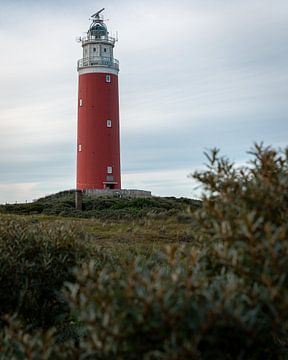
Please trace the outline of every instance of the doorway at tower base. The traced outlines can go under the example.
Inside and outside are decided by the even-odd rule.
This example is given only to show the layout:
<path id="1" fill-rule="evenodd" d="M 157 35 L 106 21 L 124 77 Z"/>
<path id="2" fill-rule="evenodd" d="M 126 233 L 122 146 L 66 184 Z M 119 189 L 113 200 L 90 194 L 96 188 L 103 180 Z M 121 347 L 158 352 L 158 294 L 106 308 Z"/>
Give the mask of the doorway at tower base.
<path id="1" fill-rule="evenodd" d="M 122 198 L 126 197 L 133 198 L 149 198 L 153 197 L 151 191 L 142 190 L 134 189 L 86 189 L 82 191 L 84 195 L 87 195 L 93 197 L 103 197 L 101 196 L 115 197 Z"/>

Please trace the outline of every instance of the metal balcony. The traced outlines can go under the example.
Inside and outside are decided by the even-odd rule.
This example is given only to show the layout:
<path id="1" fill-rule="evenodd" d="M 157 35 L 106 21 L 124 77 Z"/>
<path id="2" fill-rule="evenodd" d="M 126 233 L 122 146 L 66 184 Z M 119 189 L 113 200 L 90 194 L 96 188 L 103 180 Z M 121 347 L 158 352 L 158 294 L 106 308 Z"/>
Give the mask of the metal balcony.
<path id="1" fill-rule="evenodd" d="M 104 43 L 102 42 L 108 43 L 114 46 L 115 42 L 117 41 L 114 37 L 106 36 L 96 36 L 88 34 L 86 35 L 81 37 L 82 45 L 86 44 L 87 43 L 95 43 L 99 42 Z"/>
<path id="2" fill-rule="evenodd" d="M 95 56 L 91 57 L 83 58 L 79 60 L 78 59 L 77 68 L 78 70 L 86 67 L 101 66 L 109 67 L 114 69 L 119 70 L 119 62 L 118 60 L 113 58 L 113 59 L 106 57 Z"/>

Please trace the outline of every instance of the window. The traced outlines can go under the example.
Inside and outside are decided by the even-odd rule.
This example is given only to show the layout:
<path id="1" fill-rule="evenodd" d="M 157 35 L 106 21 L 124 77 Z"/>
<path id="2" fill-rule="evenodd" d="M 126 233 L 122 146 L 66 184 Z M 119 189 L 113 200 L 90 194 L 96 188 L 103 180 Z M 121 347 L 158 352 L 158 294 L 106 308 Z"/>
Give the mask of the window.
<path id="1" fill-rule="evenodd" d="M 110 75 L 106 75 L 106 82 L 109 83 L 111 82 L 111 76 Z"/>
<path id="2" fill-rule="evenodd" d="M 106 50 L 108 49 L 104 48 L 104 52 L 108 51 Z"/>
<path id="3" fill-rule="evenodd" d="M 96 52 L 96 48 L 94 46 L 93 51 L 94 52 Z"/>
<path id="4" fill-rule="evenodd" d="M 83 105 L 83 99 L 80 99 L 79 102 L 79 106 L 82 107 Z"/>
<path id="5" fill-rule="evenodd" d="M 81 152 L 82 150 L 82 145 L 80 144 L 78 144 L 78 152 Z"/>
<path id="6" fill-rule="evenodd" d="M 106 176 L 106 181 L 111 182 L 113 182 L 114 181 L 114 177 L 110 175 Z"/>
<path id="7" fill-rule="evenodd" d="M 112 127 L 112 120 L 108 119 L 106 122 L 107 127 L 110 128 Z"/>
<path id="8" fill-rule="evenodd" d="M 107 172 L 108 174 L 112 174 L 113 168 L 112 170 L 112 166 L 107 166 Z"/>

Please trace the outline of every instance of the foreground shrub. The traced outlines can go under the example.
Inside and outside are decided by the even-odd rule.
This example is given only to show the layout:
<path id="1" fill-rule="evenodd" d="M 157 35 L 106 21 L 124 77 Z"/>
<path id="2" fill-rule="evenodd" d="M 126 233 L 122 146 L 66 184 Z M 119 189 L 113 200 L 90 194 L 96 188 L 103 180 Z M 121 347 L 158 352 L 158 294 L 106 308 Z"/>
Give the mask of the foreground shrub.
<path id="1" fill-rule="evenodd" d="M 207 268 L 213 277 L 231 276 L 243 285 L 237 289 L 238 297 L 246 303 L 245 310 L 250 315 L 246 320 L 255 323 L 253 327 L 259 331 L 258 337 L 267 338 L 267 346 L 277 343 L 279 348 L 285 348 L 287 357 L 288 341 L 288 203 L 288 149 L 278 152 L 273 149 L 256 145 L 251 152 L 253 158 L 248 167 L 236 169 L 227 159 L 220 157 L 216 149 L 208 156 L 209 162 L 208 171 L 194 174 L 195 178 L 199 180 L 204 186 L 207 195 L 203 197 L 203 209 L 196 214 L 197 236 L 203 241 L 208 243 Z"/>
<path id="2" fill-rule="evenodd" d="M 58 322 L 69 311 L 67 303 L 60 291 L 64 281 L 73 281 L 72 268 L 76 266 L 79 259 L 85 255 L 85 239 L 81 239 L 71 224 L 65 225 L 61 224 L 35 223 L 27 220 L 11 218 L 1 216 L 0 221 L 0 290 L 0 315 L 17 312 L 19 317 L 23 319 L 24 323 L 33 327 L 41 327 L 46 328 Z"/>
<path id="3" fill-rule="evenodd" d="M 244 312 L 243 304 L 238 304 L 238 295 L 235 284 L 227 283 L 227 278 L 222 280 L 210 279 L 205 276 L 205 270 L 198 265 L 201 261 L 201 255 L 195 250 L 187 252 L 187 248 L 177 249 L 169 246 L 164 258 L 158 258 L 160 265 L 135 263 L 134 269 L 126 276 L 120 271 L 112 273 L 107 272 L 95 273 L 92 262 L 79 273 L 77 285 L 70 287 L 70 300 L 75 310 L 79 311 L 79 319 L 84 324 L 86 336 L 79 341 L 82 356 L 104 359 L 114 358 L 121 359 L 178 359 L 209 358 L 213 359 L 234 358 L 247 358 L 258 353 L 258 359 L 265 353 L 267 337 L 262 338 L 253 333 L 253 326 L 242 321 L 241 316 Z M 227 294 L 225 299 L 220 297 L 224 290 Z"/>
<path id="4" fill-rule="evenodd" d="M 153 264 L 135 265 L 135 269 L 126 276 L 121 271 L 110 273 L 102 272 L 99 276 L 86 269 L 73 289 L 75 308 L 81 309 L 80 318 L 87 326 L 91 336 L 83 348 L 90 349 L 92 353 L 133 359 L 137 353 L 148 358 L 186 358 L 197 356 L 207 359 L 256 359 L 283 358 L 288 356 L 288 215 L 288 151 L 278 152 L 273 149 L 256 146 L 251 152 L 253 159 L 247 167 L 237 168 L 215 150 L 208 155 L 208 170 L 193 174 L 204 186 L 203 207 L 194 214 L 195 239 L 204 246 L 200 253 L 188 250 L 171 250 L 166 262 L 158 264 L 155 258 Z"/>

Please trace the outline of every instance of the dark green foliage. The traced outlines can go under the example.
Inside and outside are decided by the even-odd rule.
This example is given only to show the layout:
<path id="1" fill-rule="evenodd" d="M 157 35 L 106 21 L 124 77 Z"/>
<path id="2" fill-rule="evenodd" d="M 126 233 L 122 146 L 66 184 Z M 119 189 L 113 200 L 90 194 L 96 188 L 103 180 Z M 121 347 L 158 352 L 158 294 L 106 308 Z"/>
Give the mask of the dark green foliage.
<path id="1" fill-rule="evenodd" d="M 166 253 L 161 254 L 150 263 L 135 262 L 133 269 L 128 274 L 119 268 L 115 271 L 95 271 L 93 262 L 78 273 L 77 285 L 69 286 L 69 295 L 72 306 L 79 311 L 79 317 L 85 327 L 86 335 L 80 342 L 81 354 L 102 359 L 116 358 L 121 359 L 141 359 L 246 359 L 277 359 L 285 350 L 275 339 L 257 312 L 257 302 L 250 306 L 241 295 L 244 284 L 228 276 L 216 277 L 208 275 L 203 254 L 194 249 L 168 247 Z"/>
<path id="2" fill-rule="evenodd" d="M 47 224 L 32 224 L 28 221 L 11 219 L 3 216 L 0 220 L 0 304 L 0 315 L 17 312 L 27 325 L 34 327 L 48 327 L 55 324 L 64 317 L 69 310 L 67 303 L 60 291 L 64 281 L 73 281 L 72 268 L 77 265 L 79 259 L 85 255 L 85 245 L 77 242 L 77 235 L 71 225 L 56 224 L 52 227 Z"/>
<path id="3" fill-rule="evenodd" d="M 68 340 L 60 344 L 51 330 L 45 332 L 35 331 L 33 335 L 25 334 L 22 325 L 8 319 L 0 340 L 0 351 L 5 359 L 15 358 L 20 359 L 32 358 L 95 359 L 163 359 L 246 360 L 279 359 L 284 360 L 288 358 L 288 212 L 288 151 L 278 152 L 273 149 L 256 146 L 251 152 L 253 159 L 247 168 L 237 168 L 215 150 L 208 154 L 208 170 L 193 175 L 204 186 L 203 206 L 195 212 L 188 213 L 193 224 L 193 242 L 184 246 L 177 243 L 149 257 L 140 256 L 126 264 L 115 254 L 111 256 L 101 252 L 94 252 L 94 259 L 75 270 L 76 283 L 66 283 L 63 291 L 71 310 Z M 187 214 L 181 213 L 182 221 L 188 221 Z M 137 204 L 144 208 L 148 203 Z"/>
<path id="4" fill-rule="evenodd" d="M 65 191 L 39 199 L 31 203 L 23 204 L 9 204 L 0 206 L 0 212 L 25 215 L 34 214 L 57 215 L 66 217 L 87 218 L 96 218 L 104 220 L 126 220 L 139 218 L 152 214 L 164 214 L 168 216 L 173 215 L 180 211 L 186 210 L 187 206 L 195 209 L 201 207 L 201 202 L 196 200 L 181 198 L 179 199 L 170 197 L 134 198 L 116 198 L 104 197 L 94 198 L 84 195 L 83 198 L 83 211 L 75 210 L 75 190 Z"/>
<path id="5" fill-rule="evenodd" d="M 39 214 L 43 212 L 44 208 L 44 204 L 43 204 L 35 202 L 31 203 L 15 204 L 0 205 L 0 207 L 1 211 L 6 213 L 23 215 L 30 214 Z"/>
<path id="6" fill-rule="evenodd" d="M 219 157 L 217 150 L 212 151 L 208 157 L 209 161 L 209 171 L 194 174 L 195 178 L 202 182 L 207 193 L 203 198 L 203 208 L 196 213 L 196 233 L 199 239 L 207 244 L 207 255 L 206 264 L 208 273 L 215 278 L 232 278 L 237 287 L 233 291 L 236 300 L 233 310 L 239 312 L 241 322 L 257 340 L 264 339 L 265 358 L 274 358 L 284 354 L 288 356 L 288 224 L 288 149 L 278 152 L 273 149 L 257 145 L 249 152 L 254 156 L 249 167 L 237 169 L 226 159 Z M 223 293 L 218 293 L 216 300 L 221 301 L 225 299 Z"/>

